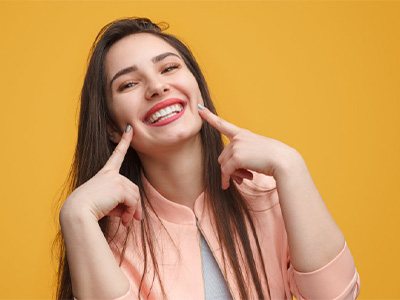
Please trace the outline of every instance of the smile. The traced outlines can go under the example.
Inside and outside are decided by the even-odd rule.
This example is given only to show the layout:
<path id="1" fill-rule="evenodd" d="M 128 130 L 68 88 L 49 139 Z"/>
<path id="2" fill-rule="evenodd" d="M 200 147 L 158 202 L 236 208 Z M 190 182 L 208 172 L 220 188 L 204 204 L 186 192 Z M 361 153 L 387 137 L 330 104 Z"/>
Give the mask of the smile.
<path id="1" fill-rule="evenodd" d="M 185 108 L 185 102 L 179 99 L 168 99 L 161 102 L 152 107 L 146 114 L 144 118 L 144 122 L 148 125 L 153 126 L 162 126 L 170 123 L 174 121 L 182 116 L 184 112 Z"/>

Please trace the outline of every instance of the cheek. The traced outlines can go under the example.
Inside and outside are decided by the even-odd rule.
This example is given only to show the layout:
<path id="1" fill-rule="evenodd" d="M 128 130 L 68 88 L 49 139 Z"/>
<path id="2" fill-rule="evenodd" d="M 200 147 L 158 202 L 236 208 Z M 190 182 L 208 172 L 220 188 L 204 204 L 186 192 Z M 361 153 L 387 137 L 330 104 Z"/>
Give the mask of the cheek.
<path id="1" fill-rule="evenodd" d="M 113 105 L 110 111 L 111 111 L 112 114 L 117 123 L 121 126 L 125 126 L 129 122 L 131 123 L 136 120 L 139 116 L 138 108 L 137 105 L 133 105 L 131 99 L 119 99 L 116 101 L 114 101 Z"/>
<path id="2" fill-rule="evenodd" d="M 143 133 L 140 128 L 136 128 L 138 127 L 134 128 L 133 137 L 131 143 L 132 148 L 137 151 L 140 152 L 146 152 L 145 149 L 148 148 L 148 138 Z"/>
<path id="3" fill-rule="evenodd" d="M 192 126 L 190 126 L 191 128 L 192 134 L 194 134 L 198 133 L 201 129 L 203 123 L 203 119 L 201 117 L 198 113 L 197 107 L 197 103 L 195 108 L 195 110 L 193 114 L 194 116 L 191 120 Z"/>
<path id="4" fill-rule="evenodd" d="M 194 96 L 196 104 L 196 110 L 197 108 L 197 103 L 199 103 L 204 104 L 204 100 L 203 100 L 201 92 L 197 84 L 197 82 L 195 82 L 193 87 L 193 91 L 195 91 Z"/>
<path id="5" fill-rule="evenodd" d="M 176 78 L 176 82 L 179 82 L 180 88 L 181 89 L 185 90 L 191 97 L 195 96 L 196 98 L 201 99 L 201 95 L 199 87 L 195 78 L 190 72 L 191 71 L 187 71 L 187 73 L 183 74 L 182 72 L 182 76 L 179 76 L 179 78 Z"/>

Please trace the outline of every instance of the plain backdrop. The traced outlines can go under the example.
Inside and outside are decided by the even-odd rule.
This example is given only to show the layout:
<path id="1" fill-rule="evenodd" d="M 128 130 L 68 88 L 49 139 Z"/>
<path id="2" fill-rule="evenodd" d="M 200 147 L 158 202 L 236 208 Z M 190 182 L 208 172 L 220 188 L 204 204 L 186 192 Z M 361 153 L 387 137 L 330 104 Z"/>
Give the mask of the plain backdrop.
<path id="1" fill-rule="evenodd" d="M 0 299 L 51 299 L 54 292 L 54 276 L 58 261 L 51 258 L 50 247 L 58 226 L 56 209 L 59 194 L 71 164 L 77 133 L 78 102 L 88 54 L 91 44 L 101 27 L 114 19 L 130 16 L 146 16 L 156 22 L 165 21 L 171 25 L 167 32 L 175 34 L 190 46 L 202 67 L 220 115 L 234 124 L 282 141 L 298 149 L 305 159 L 317 186 L 334 218 L 345 235 L 361 277 L 361 299 L 400 299 L 399 270 L 400 194 L 399 190 L 400 142 L 400 2 L 275 2 L 183 2 L 88 1 L 84 2 L 0 2 L 0 118 L 1 142 L 0 169 L 1 175 L 0 202 Z"/>

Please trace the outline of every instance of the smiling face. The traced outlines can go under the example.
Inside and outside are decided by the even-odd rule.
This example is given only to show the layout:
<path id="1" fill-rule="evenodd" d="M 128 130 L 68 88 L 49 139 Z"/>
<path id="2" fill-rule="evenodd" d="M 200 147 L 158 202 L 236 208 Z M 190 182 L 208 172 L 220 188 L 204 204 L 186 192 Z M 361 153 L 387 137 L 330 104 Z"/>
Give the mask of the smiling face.
<path id="1" fill-rule="evenodd" d="M 176 146 L 182 142 L 198 136 L 201 128 L 202 122 L 197 110 L 197 103 L 203 103 L 200 91 L 195 78 L 185 64 L 178 51 L 165 41 L 157 36 L 147 33 L 139 33 L 125 37 L 112 45 L 105 59 L 105 71 L 107 75 L 107 104 L 114 121 L 122 131 L 128 123 L 134 127 L 134 134 L 131 146 L 140 153 L 149 153 L 159 151 L 166 147 Z M 116 144 L 120 139 L 120 133 L 112 132 Z"/>

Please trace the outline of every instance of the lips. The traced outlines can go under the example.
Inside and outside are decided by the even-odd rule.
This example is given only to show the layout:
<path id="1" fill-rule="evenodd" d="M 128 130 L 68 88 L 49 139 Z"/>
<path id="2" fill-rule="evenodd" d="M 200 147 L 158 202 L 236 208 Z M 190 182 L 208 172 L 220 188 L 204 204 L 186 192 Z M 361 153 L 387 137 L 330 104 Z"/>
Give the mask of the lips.
<path id="1" fill-rule="evenodd" d="M 151 124 L 150 118 L 153 114 L 162 109 L 175 104 L 180 104 L 184 109 L 186 104 L 187 103 L 183 100 L 178 98 L 169 98 L 158 103 L 151 108 L 145 115 L 142 120 L 144 122 L 147 124 Z"/>

